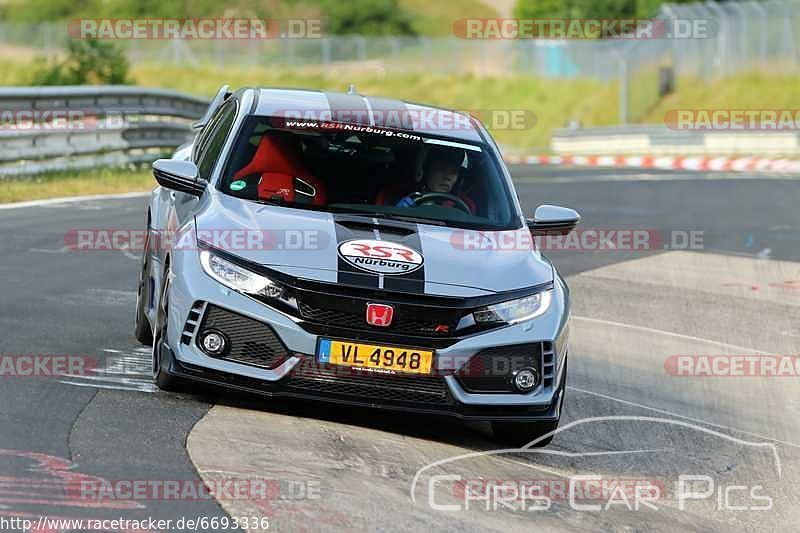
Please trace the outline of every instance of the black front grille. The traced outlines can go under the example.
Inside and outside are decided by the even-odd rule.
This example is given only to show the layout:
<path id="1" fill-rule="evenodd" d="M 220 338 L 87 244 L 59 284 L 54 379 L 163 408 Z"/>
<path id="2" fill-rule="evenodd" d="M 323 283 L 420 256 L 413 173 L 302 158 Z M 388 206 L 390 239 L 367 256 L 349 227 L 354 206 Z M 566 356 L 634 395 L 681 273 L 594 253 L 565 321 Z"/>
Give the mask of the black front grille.
<path id="1" fill-rule="evenodd" d="M 552 345 L 552 343 L 530 343 L 517 345 L 496 347 L 483 350 L 474 355 L 464 368 L 460 369 L 457 375 L 458 380 L 467 391 L 485 393 L 490 392 L 511 393 L 516 392 L 512 385 L 511 379 L 514 371 L 527 367 L 536 369 L 540 376 L 542 375 L 543 344 Z"/>
<path id="2" fill-rule="evenodd" d="M 298 325 L 313 335 L 342 336 L 361 339 L 365 334 L 396 343 L 424 343 L 424 345 L 439 348 L 447 346 L 466 336 L 502 327 L 502 322 L 476 324 L 471 316 L 476 310 L 492 305 L 521 298 L 552 288 L 553 284 L 549 282 L 527 288 L 468 297 L 421 294 L 396 289 L 392 290 L 355 286 L 345 283 L 331 283 L 298 278 L 233 255 L 223 250 L 214 249 L 214 253 L 234 263 L 281 283 L 285 289 L 284 297 L 294 299 L 299 309 L 266 297 L 255 297 L 267 305 L 274 307 L 299 319 Z M 370 326 L 366 320 L 366 310 L 369 303 L 389 305 L 395 309 L 393 323 L 387 327 Z"/>
<path id="3" fill-rule="evenodd" d="M 373 327 L 366 323 L 366 309 L 367 301 L 356 300 L 351 302 L 333 301 L 322 302 L 321 299 L 308 296 L 299 303 L 299 307 L 302 317 L 306 320 L 327 325 L 357 330 L 380 330 L 389 333 L 417 336 L 444 337 L 451 336 L 461 316 L 466 313 L 462 310 L 440 310 L 415 308 L 411 306 L 395 306 L 394 317 L 391 325 L 387 327 Z"/>
<path id="4" fill-rule="evenodd" d="M 286 388 L 304 391 L 312 391 L 329 394 L 340 395 L 360 399 L 366 398 L 380 400 L 430 404 L 449 404 L 448 390 L 443 378 L 438 376 L 396 375 L 379 374 L 359 371 L 348 367 L 318 364 L 308 360 L 300 363 L 292 372 L 286 384 Z"/>
<path id="5" fill-rule="evenodd" d="M 206 330 L 216 330 L 222 332 L 227 338 L 229 342 L 228 348 L 220 358 L 238 363 L 266 368 L 274 368 L 288 357 L 288 351 L 275 332 L 269 325 L 223 309 L 212 305 L 208 305 L 197 338 L 197 343 Z"/>

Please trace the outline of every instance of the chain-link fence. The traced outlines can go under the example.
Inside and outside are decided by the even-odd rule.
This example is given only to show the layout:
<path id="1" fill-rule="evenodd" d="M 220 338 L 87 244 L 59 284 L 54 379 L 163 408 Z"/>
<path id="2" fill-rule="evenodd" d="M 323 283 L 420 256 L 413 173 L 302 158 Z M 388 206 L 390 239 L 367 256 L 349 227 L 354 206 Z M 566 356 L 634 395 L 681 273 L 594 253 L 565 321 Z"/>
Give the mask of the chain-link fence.
<path id="1" fill-rule="evenodd" d="M 396 72 L 434 72 L 446 74 L 507 75 L 530 76 L 551 80 L 592 79 L 619 85 L 619 121 L 623 123 L 640 119 L 676 84 L 687 78 L 710 80 L 746 71 L 763 70 L 786 73 L 798 71 L 798 51 L 795 43 L 800 5 L 797 0 L 769 0 L 758 2 L 708 2 L 693 4 L 665 4 L 656 19 L 664 31 L 650 38 L 588 39 L 486 39 L 346 36 L 300 39 L 230 40 L 120 40 L 132 64 L 148 63 L 229 66 L 258 66 L 332 71 L 349 67 L 359 71 L 389 74 Z M 0 24 L 0 49 L 9 54 L 52 53 L 62 49 L 68 38 L 67 24 L 61 23 L 25 27 Z M 677 36 L 676 28 L 702 29 Z"/>

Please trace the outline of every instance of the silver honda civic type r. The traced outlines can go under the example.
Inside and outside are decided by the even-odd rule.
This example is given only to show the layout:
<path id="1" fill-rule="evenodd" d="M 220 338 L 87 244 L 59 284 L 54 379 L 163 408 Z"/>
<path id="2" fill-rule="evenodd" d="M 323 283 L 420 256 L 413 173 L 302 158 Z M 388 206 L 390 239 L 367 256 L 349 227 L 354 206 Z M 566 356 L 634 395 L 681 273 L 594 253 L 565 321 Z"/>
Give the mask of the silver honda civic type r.
<path id="1" fill-rule="evenodd" d="M 533 219 L 526 219 L 495 141 L 474 117 L 453 111 L 351 93 L 247 88 L 232 92 L 223 86 L 196 127 L 196 138 L 153 166 L 157 184 L 147 208 L 147 243 L 141 265 L 135 327 L 136 339 L 153 347 L 154 381 L 163 390 L 183 390 L 203 384 L 275 397 L 324 401 L 345 409 L 384 409 L 491 422 L 497 440 L 546 446 L 558 424 L 564 402 L 569 330 L 569 290 L 552 263 L 537 250 L 535 235 L 568 235 L 581 219 L 573 209 L 539 205 Z"/>

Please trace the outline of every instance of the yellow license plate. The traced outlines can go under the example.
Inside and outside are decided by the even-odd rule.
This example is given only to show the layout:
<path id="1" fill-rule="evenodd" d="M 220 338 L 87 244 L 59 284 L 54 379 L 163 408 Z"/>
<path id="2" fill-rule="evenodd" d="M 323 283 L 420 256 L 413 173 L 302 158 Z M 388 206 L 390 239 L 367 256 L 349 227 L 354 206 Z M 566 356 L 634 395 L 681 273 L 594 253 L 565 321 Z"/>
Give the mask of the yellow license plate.
<path id="1" fill-rule="evenodd" d="M 423 374 L 430 374 L 433 358 L 433 351 L 414 348 L 366 344 L 328 339 L 321 339 L 318 348 L 318 362 L 379 370 Z"/>

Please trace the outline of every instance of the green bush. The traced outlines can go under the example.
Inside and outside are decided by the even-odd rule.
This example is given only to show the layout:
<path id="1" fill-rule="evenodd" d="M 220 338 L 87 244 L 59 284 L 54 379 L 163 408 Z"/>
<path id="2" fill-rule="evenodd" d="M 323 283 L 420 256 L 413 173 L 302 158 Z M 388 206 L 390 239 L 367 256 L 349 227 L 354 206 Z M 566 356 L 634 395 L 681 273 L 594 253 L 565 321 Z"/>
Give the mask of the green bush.
<path id="1" fill-rule="evenodd" d="M 636 15 L 637 0 L 517 0 L 514 12 L 516 17 L 522 18 L 545 19 L 608 19 L 631 18 Z"/>
<path id="2" fill-rule="evenodd" d="M 583 18 L 600 19 L 635 18 L 646 18 L 655 16 L 664 0 L 517 0 L 514 11 L 515 16 L 519 18 L 562 18 L 579 19 Z M 670 0 L 670 3 L 689 3 L 697 0 Z"/>
<path id="3" fill-rule="evenodd" d="M 166 18 L 227 17 L 240 18 L 252 17 L 271 18 L 322 17 L 325 21 L 323 31 L 332 34 L 393 35 L 415 35 L 415 20 L 398 0 L 274 0 L 255 2 L 247 0 L 230 0 L 223 2 L 216 0 L 132 0 L 10 0 L 7 4 L 0 0 L 0 16 L 10 22 L 40 22 L 78 18 Z"/>
<path id="4" fill-rule="evenodd" d="M 415 35 L 415 31 L 412 18 L 402 9 L 397 0 L 321 0 L 320 7 L 325 20 L 323 28 L 324 33 L 346 35 L 350 34 L 371 35 Z"/>
<path id="5" fill-rule="evenodd" d="M 36 60 L 30 83 L 34 85 L 71 85 L 94 84 L 125 84 L 132 83 L 128 76 L 128 61 L 123 51 L 112 44 L 95 39 L 77 40 L 71 39 L 68 43 L 67 56 L 63 59 L 41 57 Z"/>

